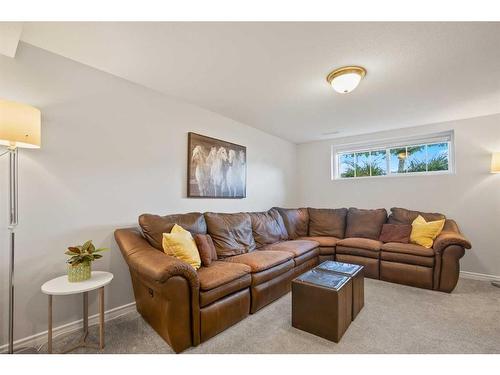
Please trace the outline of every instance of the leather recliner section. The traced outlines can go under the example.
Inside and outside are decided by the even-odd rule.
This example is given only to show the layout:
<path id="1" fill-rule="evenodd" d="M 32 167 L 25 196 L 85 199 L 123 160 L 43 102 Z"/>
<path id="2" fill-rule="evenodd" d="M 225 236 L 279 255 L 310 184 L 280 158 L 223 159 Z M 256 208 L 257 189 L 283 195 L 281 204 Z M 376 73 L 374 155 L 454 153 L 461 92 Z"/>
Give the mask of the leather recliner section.
<path id="1" fill-rule="evenodd" d="M 380 279 L 386 281 L 429 289 L 433 289 L 433 271 L 432 267 L 419 266 L 417 265 L 392 262 L 381 260 L 380 263 Z"/>
<path id="2" fill-rule="evenodd" d="M 200 335 L 202 343 L 226 329 L 242 320 L 249 315 L 251 298 L 249 289 L 245 289 L 225 297 L 205 307 L 200 310 Z"/>
<path id="3" fill-rule="evenodd" d="M 251 313 L 253 313 L 281 296 L 290 289 L 286 284 L 291 282 L 290 277 L 293 273 L 294 263 L 292 253 L 280 251 L 273 251 L 259 250 L 245 254 L 224 259 L 228 262 L 242 263 L 250 267 L 252 279 L 251 294 Z"/>
<path id="4" fill-rule="evenodd" d="M 388 261 L 429 267 L 433 267 L 435 263 L 435 254 L 432 248 L 428 249 L 422 246 L 414 244 L 394 243 L 386 243 L 381 246 L 380 259 Z"/>
<path id="5" fill-rule="evenodd" d="M 335 259 L 338 261 L 363 265 L 365 268 L 365 276 L 371 278 L 379 278 L 379 270 L 380 248 L 382 243 L 379 241 L 363 238 L 346 238 L 337 242 Z"/>
<path id="6" fill-rule="evenodd" d="M 251 268 L 243 264 L 215 261 L 208 267 L 202 267 L 197 271 L 200 282 L 200 306 L 203 307 L 230 294 L 249 287 L 251 284 L 252 278 L 250 274 Z"/>
<path id="7" fill-rule="evenodd" d="M 259 285 L 293 269 L 295 265 L 293 260 L 291 259 L 285 262 L 268 269 L 258 272 L 251 274 L 251 285 L 254 286 Z"/>
<path id="8" fill-rule="evenodd" d="M 291 288 L 291 279 L 294 274 L 294 269 L 290 269 L 290 270 L 276 277 L 258 285 L 251 287 L 251 297 L 252 301 L 250 313 L 254 313 L 265 306 L 289 292 Z"/>
<path id="9" fill-rule="evenodd" d="M 194 213 L 164 216 L 144 214 L 139 218 L 142 234 L 136 229 L 119 229 L 115 231 L 115 238 L 130 271 L 137 309 L 145 319 L 172 348 L 176 353 L 207 340 L 290 291 L 292 279 L 327 259 L 363 265 L 365 276 L 411 286 L 450 292 L 456 287 L 460 271 L 460 260 L 471 244 L 462 234 L 454 220 L 446 219 L 443 231 L 435 240 L 432 248 L 428 249 L 420 245 L 378 241 L 383 223 L 407 224 L 420 214 L 428 221 L 444 218 L 443 214 L 414 211 L 393 207 L 388 218 L 385 209 L 371 210 L 351 209 L 289 209 L 277 208 L 262 212 L 229 214 L 225 213 Z M 211 264 L 196 271 L 187 263 L 165 254 L 161 245 L 163 233 L 169 232 L 176 223 L 193 233 L 209 233 L 214 240 L 218 259 L 212 259 Z"/>

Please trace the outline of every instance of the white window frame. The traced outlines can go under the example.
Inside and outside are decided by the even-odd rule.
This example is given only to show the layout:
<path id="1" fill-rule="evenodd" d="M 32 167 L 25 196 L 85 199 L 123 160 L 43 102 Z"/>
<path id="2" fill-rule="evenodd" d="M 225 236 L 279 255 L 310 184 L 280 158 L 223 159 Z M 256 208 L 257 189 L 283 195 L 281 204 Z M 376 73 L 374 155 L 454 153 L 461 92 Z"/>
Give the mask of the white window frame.
<path id="1" fill-rule="evenodd" d="M 332 145 L 331 154 L 331 180 L 357 180 L 371 178 L 402 177 L 411 176 L 447 175 L 455 173 L 455 162 L 454 131 L 452 130 L 443 132 L 409 137 L 400 138 L 382 139 L 371 141 L 351 143 L 342 143 Z M 439 143 L 448 143 L 448 170 L 444 171 L 431 171 L 396 173 L 391 173 L 390 162 L 390 149 L 399 148 L 405 148 L 423 145 L 441 144 Z M 385 149 L 386 153 L 387 171 L 386 175 L 377 176 L 345 177 L 340 177 L 340 156 L 344 154 L 354 154 L 363 152 L 380 151 Z"/>

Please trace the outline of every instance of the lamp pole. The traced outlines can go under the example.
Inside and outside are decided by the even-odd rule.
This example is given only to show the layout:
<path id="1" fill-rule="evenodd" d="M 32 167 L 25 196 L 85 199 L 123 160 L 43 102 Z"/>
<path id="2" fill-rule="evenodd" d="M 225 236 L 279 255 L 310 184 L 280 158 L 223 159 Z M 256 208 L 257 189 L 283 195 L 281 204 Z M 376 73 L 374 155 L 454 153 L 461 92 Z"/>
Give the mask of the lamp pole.
<path id="1" fill-rule="evenodd" d="M 14 272 L 15 256 L 15 229 L 18 223 L 18 162 L 19 158 L 18 149 L 15 144 L 11 144 L 6 152 L 0 155 L 2 156 L 8 153 L 9 155 L 9 224 L 8 229 L 10 234 L 9 239 L 10 244 L 9 261 L 9 294 L 8 349 L 9 354 L 14 354 L 14 308 L 15 276 Z M 16 353 L 23 354 L 33 354 L 38 352 L 36 348 L 24 347 L 17 350 Z"/>
<path id="2" fill-rule="evenodd" d="M 28 105 L 8 100 L 0 99 L 0 145 L 7 146 L 7 150 L 0 154 L 0 157 L 9 153 L 9 222 L 8 229 L 10 234 L 9 269 L 9 294 L 8 353 L 12 354 L 14 350 L 14 291 L 15 277 L 14 273 L 15 265 L 15 229 L 18 223 L 18 148 L 40 148 L 41 142 L 41 113 L 38 109 Z M 29 353 L 36 352 L 30 348 L 17 350 L 17 352 Z"/>
<path id="3" fill-rule="evenodd" d="M 18 220 L 18 151 L 16 145 L 8 147 L 9 157 L 9 224 L 8 228 L 10 233 L 10 245 L 9 268 L 9 317 L 8 338 L 9 342 L 8 351 L 10 355 L 14 352 L 14 345 L 13 347 L 14 338 L 13 334 L 14 330 L 14 270 L 15 248 L 15 230 Z"/>

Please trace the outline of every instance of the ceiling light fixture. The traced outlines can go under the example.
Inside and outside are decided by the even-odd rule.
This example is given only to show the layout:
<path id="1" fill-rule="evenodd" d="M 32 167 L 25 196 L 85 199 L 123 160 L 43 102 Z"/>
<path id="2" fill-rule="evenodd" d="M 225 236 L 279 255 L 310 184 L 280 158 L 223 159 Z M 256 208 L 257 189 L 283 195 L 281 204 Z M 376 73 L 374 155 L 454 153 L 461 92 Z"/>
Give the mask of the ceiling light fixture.
<path id="1" fill-rule="evenodd" d="M 366 74 L 366 70 L 359 66 L 347 66 L 335 70 L 328 74 L 326 79 L 336 92 L 343 94 L 348 93 L 352 91 L 357 87 L 361 80 Z"/>

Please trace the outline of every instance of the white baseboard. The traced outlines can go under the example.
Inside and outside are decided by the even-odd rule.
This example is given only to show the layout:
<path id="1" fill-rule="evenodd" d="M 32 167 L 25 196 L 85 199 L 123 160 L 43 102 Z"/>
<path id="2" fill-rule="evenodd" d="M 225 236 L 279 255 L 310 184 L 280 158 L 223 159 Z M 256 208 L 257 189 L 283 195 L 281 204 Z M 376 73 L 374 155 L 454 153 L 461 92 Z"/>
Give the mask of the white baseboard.
<path id="1" fill-rule="evenodd" d="M 465 271 L 460 271 L 460 278 L 477 280 L 486 281 L 495 281 L 500 282 L 500 276 L 491 275 Z"/>
<path id="2" fill-rule="evenodd" d="M 47 330 L 33 335 L 14 341 L 14 351 L 15 351 L 23 347 L 33 347 L 37 348 L 47 342 Z M 105 311 L 105 322 L 107 322 L 122 316 L 136 311 L 135 302 L 134 302 Z M 81 330 L 83 326 L 83 319 L 81 319 L 53 328 L 53 339 L 59 336 Z M 99 314 L 89 316 L 89 326 L 95 325 L 99 323 Z M 8 344 L 0 346 L 0 353 L 4 353 L 7 352 Z"/>

